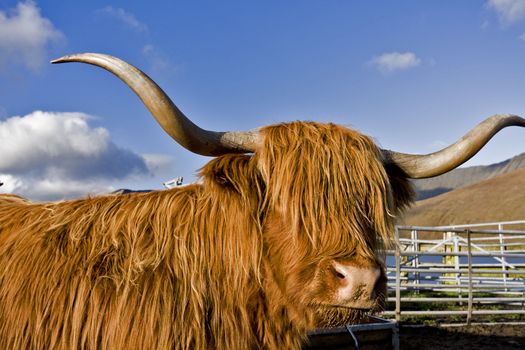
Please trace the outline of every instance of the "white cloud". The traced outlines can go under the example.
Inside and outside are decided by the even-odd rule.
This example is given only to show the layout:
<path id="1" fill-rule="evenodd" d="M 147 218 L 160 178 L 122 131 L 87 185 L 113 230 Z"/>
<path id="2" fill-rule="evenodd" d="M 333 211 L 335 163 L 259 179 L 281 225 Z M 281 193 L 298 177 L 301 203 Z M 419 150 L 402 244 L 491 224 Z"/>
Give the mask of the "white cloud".
<path id="1" fill-rule="evenodd" d="M 69 198 L 81 198 L 87 195 L 94 195 L 98 194 L 109 193 L 116 189 L 107 183 L 100 181 L 89 180 L 87 181 L 82 181 L 66 179 L 59 179 L 18 177 L 7 174 L 0 174 L 0 180 L 5 183 L 0 189 L 0 193 L 13 193 L 34 200 L 57 200 Z"/>
<path id="2" fill-rule="evenodd" d="M 523 33 L 519 36 L 519 40 L 520 39 L 524 41 L 525 41 L 525 33 Z"/>
<path id="3" fill-rule="evenodd" d="M 504 24 L 511 24 L 525 18 L 525 0 L 488 0 L 486 5 L 490 8 L 494 9 L 498 14 L 500 21 Z"/>
<path id="4" fill-rule="evenodd" d="M 0 67 L 10 63 L 22 64 L 33 70 L 40 68 L 46 60 L 46 48 L 50 43 L 59 41 L 64 37 L 62 33 L 56 29 L 50 20 L 41 16 L 40 10 L 33 1 L 27 1 L 18 3 L 15 9 L 9 11 L 9 14 L 0 10 Z"/>
<path id="5" fill-rule="evenodd" d="M 161 173 L 168 172 L 172 173 L 173 171 L 174 158 L 172 156 L 163 154 L 142 154 L 143 157 L 148 168 L 155 172 L 156 174 Z"/>
<path id="6" fill-rule="evenodd" d="M 403 70 L 418 66 L 422 62 L 414 53 L 410 52 L 401 53 L 399 52 L 392 52 L 390 53 L 384 53 L 371 59 L 370 63 L 378 68 L 381 72 L 386 73 Z"/>
<path id="7" fill-rule="evenodd" d="M 153 75 L 163 76 L 164 75 L 169 75 L 175 73 L 177 69 L 163 53 L 158 50 L 154 45 L 148 44 L 143 47 L 142 52 L 143 55 L 149 63 L 150 66 L 149 69 Z"/>
<path id="8" fill-rule="evenodd" d="M 115 8 L 111 6 L 107 6 L 103 8 L 96 11 L 99 14 L 107 15 L 116 19 L 124 24 L 130 28 L 139 32 L 147 32 L 148 30 L 147 25 L 138 20 L 133 14 L 127 11 L 122 8 Z"/>
<path id="9" fill-rule="evenodd" d="M 94 194 L 113 190 L 112 182 L 139 177 L 148 177 L 170 166 L 171 158 L 160 155 L 144 157 L 116 145 L 111 141 L 109 133 L 105 128 L 91 128 L 87 122 L 93 118 L 85 114 L 76 112 L 50 112 L 36 111 L 22 117 L 14 116 L 0 123 L 0 181 L 5 183 L 0 189 L 1 193 L 15 193 L 31 199 L 44 200 L 51 200 L 83 196 L 89 193 Z"/>
<path id="10" fill-rule="evenodd" d="M 2 185 L 0 188 L 0 193 L 12 193 L 18 188 L 22 185 L 22 184 L 21 180 L 12 175 L 8 174 L 4 174 L 0 173 L 0 183 L 2 183 Z"/>

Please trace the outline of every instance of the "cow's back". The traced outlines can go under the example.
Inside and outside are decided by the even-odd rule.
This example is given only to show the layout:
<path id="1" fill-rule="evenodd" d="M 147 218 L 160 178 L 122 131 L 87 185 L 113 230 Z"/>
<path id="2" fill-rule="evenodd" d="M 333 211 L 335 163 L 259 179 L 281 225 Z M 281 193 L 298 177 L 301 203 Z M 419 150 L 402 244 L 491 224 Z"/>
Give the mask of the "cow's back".
<path id="1" fill-rule="evenodd" d="M 185 202 L 190 209 L 196 197 L 196 188 L 182 191 L 168 191 L 164 193 L 98 197 L 59 203 L 32 203 L 15 196 L 0 196 L 0 348 L 7 349 L 108 348 L 173 348 L 176 343 L 182 348 L 202 347 L 203 334 L 187 332 L 183 338 L 174 322 L 181 307 L 175 300 L 181 288 L 179 272 L 170 267 L 172 257 L 166 251 L 175 245 L 173 229 L 178 218 L 171 218 L 165 210 L 178 202 Z M 180 207 L 179 214 L 189 216 L 184 207 Z"/>

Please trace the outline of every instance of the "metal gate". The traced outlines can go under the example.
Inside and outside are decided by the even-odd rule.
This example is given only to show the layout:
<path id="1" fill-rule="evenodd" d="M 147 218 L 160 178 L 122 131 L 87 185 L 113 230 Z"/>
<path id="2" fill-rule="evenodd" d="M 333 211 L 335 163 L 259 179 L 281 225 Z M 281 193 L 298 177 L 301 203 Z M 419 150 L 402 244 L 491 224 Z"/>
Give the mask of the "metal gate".
<path id="1" fill-rule="evenodd" d="M 389 308 L 382 314 L 392 316 L 398 321 L 404 316 L 442 316 L 463 315 L 469 324 L 475 315 L 510 315 L 525 314 L 525 229 L 525 221 L 505 222 L 444 227 L 426 227 L 400 226 L 396 227 L 396 239 L 399 244 L 387 254 L 388 297 Z M 516 227 L 521 229 L 507 229 Z"/>

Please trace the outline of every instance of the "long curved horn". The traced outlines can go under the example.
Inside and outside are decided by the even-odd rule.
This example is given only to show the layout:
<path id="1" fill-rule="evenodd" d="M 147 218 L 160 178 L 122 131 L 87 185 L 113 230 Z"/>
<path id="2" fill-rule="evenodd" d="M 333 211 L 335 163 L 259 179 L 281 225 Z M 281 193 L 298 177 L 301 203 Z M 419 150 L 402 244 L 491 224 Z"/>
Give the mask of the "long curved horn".
<path id="1" fill-rule="evenodd" d="M 185 116 L 158 85 L 144 73 L 129 63 L 109 55 L 93 53 L 82 53 L 60 57 L 50 62 L 52 63 L 79 62 L 91 64 L 102 68 L 114 74 L 130 87 L 139 97 L 150 112 L 161 126 L 174 140 L 187 149 L 195 153 L 208 156 L 215 156 L 230 153 L 254 152 L 260 142 L 259 134 L 255 131 L 243 132 L 218 132 L 201 129 Z"/>
<path id="2" fill-rule="evenodd" d="M 508 126 L 518 126 L 525 127 L 525 119 L 515 115 L 495 115 L 488 118 L 479 124 L 466 134 L 459 140 L 453 144 L 439 151 L 425 155 L 408 154 L 387 150 L 382 150 L 386 163 L 392 163 L 404 171 L 407 176 L 414 179 L 431 177 L 439 175 L 449 171 L 457 167 L 472 157 L 498 132 L 502 129 Z"/>

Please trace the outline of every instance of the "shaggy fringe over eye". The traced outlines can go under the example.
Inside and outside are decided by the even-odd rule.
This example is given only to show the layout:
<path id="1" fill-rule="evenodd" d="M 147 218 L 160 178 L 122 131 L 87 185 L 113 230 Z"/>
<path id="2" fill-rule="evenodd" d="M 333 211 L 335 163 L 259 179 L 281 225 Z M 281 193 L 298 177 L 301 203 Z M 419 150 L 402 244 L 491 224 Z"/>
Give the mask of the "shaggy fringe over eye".
<path id="1" fill-rule="evenodd" d="M 396 211 L 393 206 L 392 194 L 388 176 L 382 163 L 380 151 L 370 138 L 352 130 L 333 124 L 320 124 L 312 122 L 295 122 L 291 123 L 265 127 L 260 131 L 264 137 L 264 146 L 256 154 L 267 189 L 265 207 L 274 209 L 292 225 L 291 234 L 294 242 L 310 242 L 305 255 L 315 251 L 324 256 L 348 256 L 354 253 L 356 249 L 362 250 L 361 254 L 373 260 L 377 255 L 377 251 L 392 243 L 392 234 Z"/>

